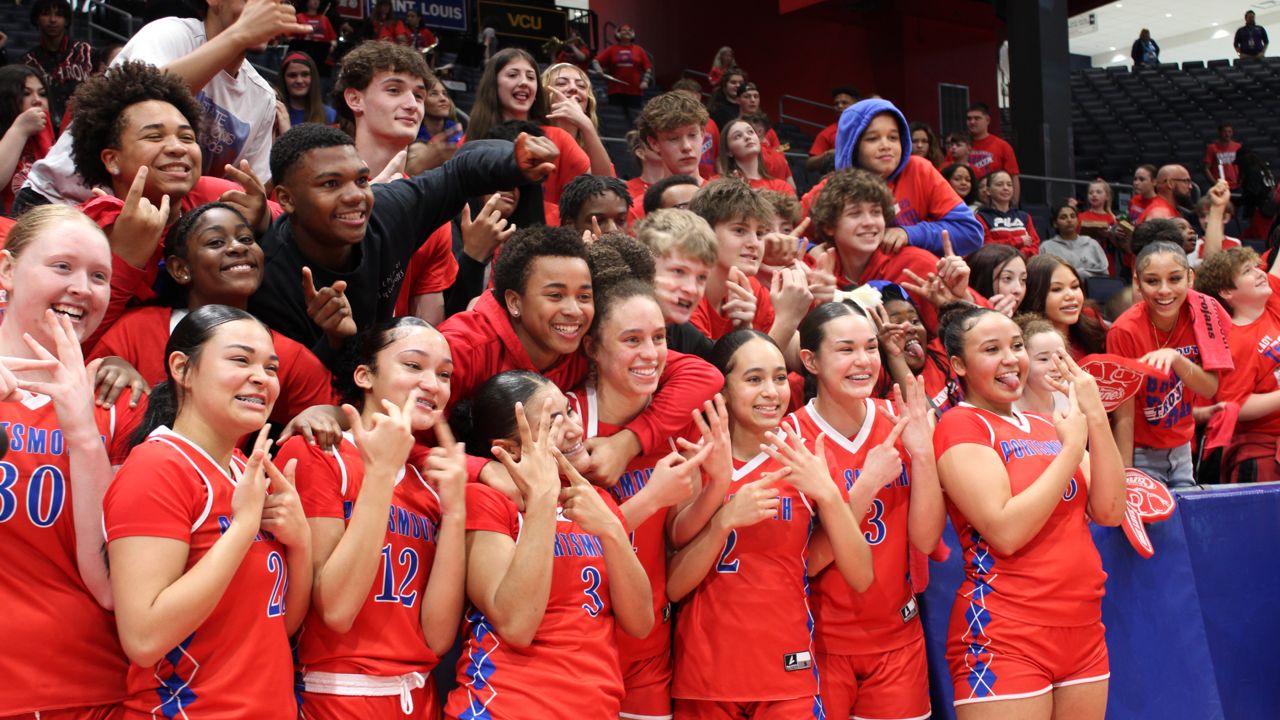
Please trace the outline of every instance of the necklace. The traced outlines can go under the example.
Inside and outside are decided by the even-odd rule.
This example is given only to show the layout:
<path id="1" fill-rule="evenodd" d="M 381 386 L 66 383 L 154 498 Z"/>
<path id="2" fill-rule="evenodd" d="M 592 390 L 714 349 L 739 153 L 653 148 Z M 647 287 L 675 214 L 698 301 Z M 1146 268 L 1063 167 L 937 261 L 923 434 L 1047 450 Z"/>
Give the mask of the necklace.
<path id="1" fill-rule="evenodd" d="M 1176 320 L 1173 328 L 1170 329 L 1163 340 L 1160 339 L 1160 335 L 1161 331 L 1155 323 L 1154 320 L 1149 318 L 1152 327 L 1157 341 L 1161 349 L 1166 348 L 1172 339 L 1177 327 Z"/>

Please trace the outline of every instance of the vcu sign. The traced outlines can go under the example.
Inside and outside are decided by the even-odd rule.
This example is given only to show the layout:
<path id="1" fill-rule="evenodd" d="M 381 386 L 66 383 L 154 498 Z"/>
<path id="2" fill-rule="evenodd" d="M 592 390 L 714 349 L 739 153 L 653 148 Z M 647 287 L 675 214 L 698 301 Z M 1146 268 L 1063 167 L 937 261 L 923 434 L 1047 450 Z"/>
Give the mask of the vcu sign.
<path id="1" fill-rule="evenodd" d="M 479 16 L 485 24 L 492 26 L 499 35 L 503 35 L 538 40 L 545 40 L 555 37 L 564 38 L 567 34 L 566 14 L 563 10 L 550 7 L 539 7 L 482 0 L 478 4 Z"/>

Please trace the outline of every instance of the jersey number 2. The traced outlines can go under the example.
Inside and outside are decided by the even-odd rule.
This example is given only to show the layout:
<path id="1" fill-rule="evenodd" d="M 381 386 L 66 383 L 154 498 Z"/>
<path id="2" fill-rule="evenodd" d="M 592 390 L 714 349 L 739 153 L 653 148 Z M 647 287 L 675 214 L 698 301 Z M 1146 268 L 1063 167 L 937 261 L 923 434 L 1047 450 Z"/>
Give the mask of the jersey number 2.
<path id="1" fill-rule="evenodd" d="M 730 559 L 737 542 L 737 534 L 736 529 L 730 531 L 726 539 L 719 561 L 716 566 L 716 571 L 720 573 L 737 573 L 741 564 L 739 559 Z"/>
<path id="2" fill-rule="evenodd" d="M 281 554 L 276 551 L 271 551 L 267 557 L 267 567 L 269 572 L 274 574 L 275 578 L 268 605 L 267 612 L 267 617 L 277 617 L 283 615 L 285 611 L 285 599 L 288 583 L 286 564 Z"/>

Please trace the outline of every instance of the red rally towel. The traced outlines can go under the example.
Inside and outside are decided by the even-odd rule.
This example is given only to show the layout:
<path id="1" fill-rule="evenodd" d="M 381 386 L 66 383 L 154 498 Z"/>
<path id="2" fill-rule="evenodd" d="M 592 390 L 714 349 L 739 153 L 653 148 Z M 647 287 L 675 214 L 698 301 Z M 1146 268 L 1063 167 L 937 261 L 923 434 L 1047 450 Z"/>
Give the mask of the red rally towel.
<path id="1" fill-rule="evenodd" d="M 1230 317 L 1219 303 L 1211 297 L 1193 290 L 1188 290 L 1186 301 L 1190 307 L 1194 333 L 1200 350 L 1202 367 L 1207 370 L 1232 370 L 1234 366 L 1227 344 L 1228 332 L 1231 325 Z"/>

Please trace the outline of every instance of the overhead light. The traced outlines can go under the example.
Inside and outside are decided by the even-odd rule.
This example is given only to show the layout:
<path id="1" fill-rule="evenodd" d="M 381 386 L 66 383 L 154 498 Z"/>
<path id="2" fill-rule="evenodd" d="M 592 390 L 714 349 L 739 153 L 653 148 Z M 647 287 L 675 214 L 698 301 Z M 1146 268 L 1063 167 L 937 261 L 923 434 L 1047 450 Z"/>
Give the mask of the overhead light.
<path id="1" fill-rule="evenodd" d="M 1111 63 L 1117 63 L 1124 62 L 1127 57 L 1122 54 L 1117 54 L 1111 59 Z"/>
<path id="2" fill-rule="evenodd" d="M 1109 50 L 1114 52 L 1117 48 L 1113 46 L 1109 47 Z"/>
<path id="3" fill-rule="evenodd" d="M 1211 39 L 1220 39 L 1228 37 L 1230 33 L 1224 29 L 1218 29 L 1211 37 Z"/>
<path id="4" fill-rule="evenodd" d="M 1167 18 L 1171 18 L 1173 17 L 1172 13 L 1165 13 L 1165 17 Z"/>
<path id="5" fill-rule="evenodd" d="M 1118 9 L 1123 8 L 1123 3 L 1116 3 L 1115 7 Z"/>
<path id="6" fill-rule="evenodd" d="M 1219 23 L 1217 22 L 1213 22 L 1212 21 L 1211 26 L 1215 27 L 1219 26 Z"/>

